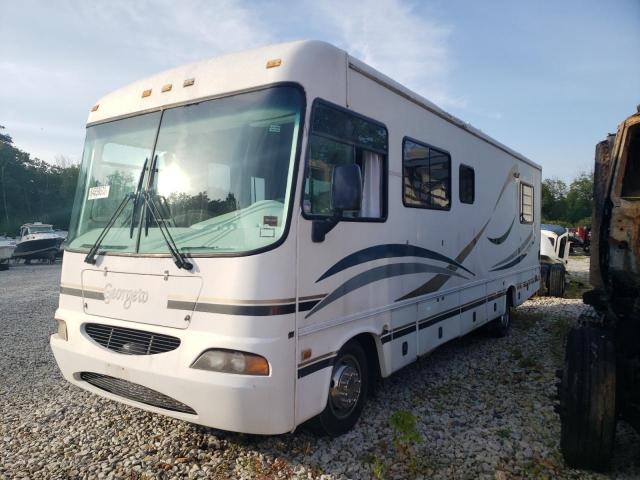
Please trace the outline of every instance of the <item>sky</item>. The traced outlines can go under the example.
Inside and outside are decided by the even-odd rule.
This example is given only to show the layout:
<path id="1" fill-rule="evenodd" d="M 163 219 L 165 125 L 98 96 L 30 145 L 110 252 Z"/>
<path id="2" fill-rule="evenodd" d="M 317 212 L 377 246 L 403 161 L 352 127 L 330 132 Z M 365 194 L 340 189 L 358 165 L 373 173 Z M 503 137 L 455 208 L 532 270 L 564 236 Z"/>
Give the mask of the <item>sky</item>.
<path id="1" fill-rule="evenodd" d="M 0 122 L 19 148 L 49 162 L 62 155 L 77 162 L 81 157 L 88 111 L 101 96 L 131 82 L 175 66 L 239 50 L 298 39 L 318 39 L 333 43 L 543 166 L 543 177 L 569 180 L 592 168 L 595 146 L 640 104 L 640 0 L 521 0 L 435 0 L 427 1 L 387 0 L 255 0 L 59 1 L 0 0 Z"/>

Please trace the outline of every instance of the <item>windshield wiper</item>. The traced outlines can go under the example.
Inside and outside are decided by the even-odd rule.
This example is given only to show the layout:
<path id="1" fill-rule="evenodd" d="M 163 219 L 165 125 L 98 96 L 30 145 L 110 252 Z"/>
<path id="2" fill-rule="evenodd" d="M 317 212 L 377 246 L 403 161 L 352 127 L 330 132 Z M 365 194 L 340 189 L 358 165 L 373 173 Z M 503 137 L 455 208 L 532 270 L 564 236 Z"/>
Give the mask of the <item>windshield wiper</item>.
<path id="1" fill-rule="evenodd" d="M 142 170 L 138 180 L 138 183 L 135 194 L 130 227 L 130 239 L 132 239 L 135 225 L 135 215 L 139 202 L 140 192 L 142 191 L 142 187 L 144 176 L 147 166 L 148 160 L 148 156 L 144 162 Z"/>
<path id="2" fill-rule="evenodd" d="M 191 270 L 193 267 L 192 263 L 186 260 L 186 256 L 180 252 L 173 238 L 170 233 L 168 228 L 162 219 L 160 212 L 153 198 L 153 194 L 146 192 L 143 195 L 145 203 L 146 209 L 148 211 L 158 227 L 172 256 L 173 256 L 175 265 L 179 268 L 187 270 Z"/>
<path id="3" fill-rule="evenodd" d="M 85 263 L 94 264 L 96 263 L 96 256 L 99 248 L 101 244 L 105 237 L 112 227 L 117 219 L 129 202 L 135 197 L 135 193 L 127 193 L 120 204 L 114 213 L 109 220 L 107 224 L 103 229 L 87 254 L 84 259 Z"/>
<path id="4" fill-rule="evenodd" d="M 120 204 L 107 223 L 85 257 L 85 263 L 93 264 L 97 263 L 95 258 L 102 242 L 115 223 L 115 222 L 127 205 L 133 198 L 134 202 L 134 207 L 131 216 L 130 239 L 133 234 L 133 227 L 136 209 L 139 199 L 139 197 L 146 168 L 148 162 L 148 158 L 146 158 L 138 180 L 138 185 L 135 193 L 131 192 L 125 195 Z"/>

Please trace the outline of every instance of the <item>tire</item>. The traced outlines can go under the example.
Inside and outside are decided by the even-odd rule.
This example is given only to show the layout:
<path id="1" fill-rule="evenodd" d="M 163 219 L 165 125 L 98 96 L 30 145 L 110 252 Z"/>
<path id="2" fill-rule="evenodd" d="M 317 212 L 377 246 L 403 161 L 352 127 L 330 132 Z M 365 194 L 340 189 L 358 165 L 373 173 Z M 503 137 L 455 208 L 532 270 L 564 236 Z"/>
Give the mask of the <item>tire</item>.
<path id="1" fill-rule="evenodd" d="M 568 334 L 562 378 L 559 388 L 561 429 L 561 450 L 566 462 L 570 467 L 603 471 L 609 468 L 614 444 L 616 420 L 616 371 L 615 348 L 611 333 L 604 329 L 591 326 L 574 327 Z"/>
<path id="2" fill-rule="evenodd" d="M 539 291 L 538 289 L 537 295 L 542 296 L 548 296 L 549 269 L 549 265 L 546 263 L 541 263 L 540 276 Z"/>
<path id="3" fill-rule="evenodd" d="M 548 290 L 549 296 L 559 297 L 563 297 L 565 290 L 565 267 L 561 264 L 554 264 L 550 266 L 549 277 L 549 286 Z"/>
<path id="4" fill-rule="evenodd" d="M 511 310 L 513 304 L 511 298 L 511 293 L 508 293 L 506 297 L 505 313 L 497 318 L 493 320 L 489 323 L 489 331 L 491 335 L 497 338 L 501 338 L 506 336 L 509 334 L 511 327 Z"/>
<path id="5" fill-rule="evenodd" d="M 350 341 L 341 349 L 336 358 L 331 375 L 331 382 L 325 409 L 310 422 L 310 426 L 317 433 L 334 437 L 348 432 L 357 422 L 366 401 L 369 375 L 365 352 L 358 341 Z M 343 389 L 338 385 L 342 383 Z"/>

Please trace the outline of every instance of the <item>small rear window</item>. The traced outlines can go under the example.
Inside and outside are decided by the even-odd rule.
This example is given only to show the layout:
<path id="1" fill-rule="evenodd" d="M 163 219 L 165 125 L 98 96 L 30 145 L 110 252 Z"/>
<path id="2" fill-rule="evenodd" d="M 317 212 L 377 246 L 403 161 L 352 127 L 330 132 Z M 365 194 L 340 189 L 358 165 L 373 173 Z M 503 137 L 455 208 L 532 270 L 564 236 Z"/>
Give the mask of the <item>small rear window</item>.
<path id="1" fill-rule="evenodd" d="M 465 165 L 460 165 L 459 170 L 459 197 L 461 203 L 473 204 L 475 199 L 475 172 L 473 168 Z"/>
<path id="2" fill-rule="evenodd" d="M 532 186 L 521 182 L 520 187 L 520 223 L 533 223 L 534 219 L 534 190 Z"/>

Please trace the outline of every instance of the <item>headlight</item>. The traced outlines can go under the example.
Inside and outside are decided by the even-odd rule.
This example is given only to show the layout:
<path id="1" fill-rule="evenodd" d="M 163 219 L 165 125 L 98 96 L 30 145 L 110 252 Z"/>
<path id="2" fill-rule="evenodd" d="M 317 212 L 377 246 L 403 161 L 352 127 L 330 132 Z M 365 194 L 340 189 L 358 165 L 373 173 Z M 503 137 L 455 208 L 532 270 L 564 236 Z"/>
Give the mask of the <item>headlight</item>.
<path id="1" fill-rule="evenodd" d="M 222 349 L 211 349 L 202 353 L 198 358 L 191 366 L 192 368 L 211 371 L 250 375 L 258 375 L 265 376 L 269 375 L 269 366 L 267 361 L 264 357 L 251 353 Z"/>
<path id="2" fill-rule="evenodd" d="M 64 320 L 59 319 L 55 319 L 57 324 L 57 330 L 58 336 L 64 340 L 68 340 L 67 330 L 66 323 Z"/>

